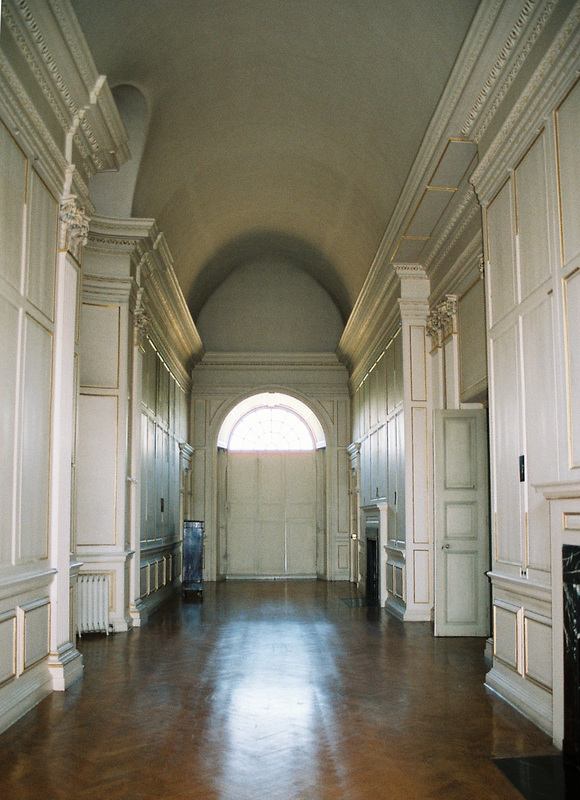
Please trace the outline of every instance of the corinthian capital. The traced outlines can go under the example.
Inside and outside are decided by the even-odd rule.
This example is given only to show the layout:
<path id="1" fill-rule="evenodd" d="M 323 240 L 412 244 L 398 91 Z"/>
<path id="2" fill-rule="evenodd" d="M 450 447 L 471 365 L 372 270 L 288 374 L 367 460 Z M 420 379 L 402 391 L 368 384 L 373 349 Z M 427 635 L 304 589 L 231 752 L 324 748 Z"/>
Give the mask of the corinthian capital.
<path id="1" fill-rule="evenodd" d="M 61 236 L 61 248 L 69 250 L 75 258 L 79 258 L 80 250 L 86 243 L 88 239 L 89 227 L 89 217 L 85 212 L 84 208 L 77 205 L 76 197 L 71 195 L 62 199 L 60 206 Z"/>

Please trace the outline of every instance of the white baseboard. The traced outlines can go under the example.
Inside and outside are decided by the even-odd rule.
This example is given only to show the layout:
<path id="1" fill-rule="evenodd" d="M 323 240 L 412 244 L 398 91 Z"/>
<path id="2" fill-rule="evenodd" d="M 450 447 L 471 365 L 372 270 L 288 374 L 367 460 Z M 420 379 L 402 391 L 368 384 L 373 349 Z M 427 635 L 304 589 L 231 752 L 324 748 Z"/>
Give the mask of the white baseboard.
<path id="1" fill-rule="evenodd" d="M 52 692 L 52 679 L 47 664 L 45 660 L 17 678 L 13 679 L 0 688 L 0 733 L 8 728 Z"/>
<path id="2" fill-rule="evenodd" d="M 486 675 L 485 685 L 524 716 L 530 720 L 552 737 L 552 696 L 550 692 L 531 682 L 496 661 L 493 667 Z"/>

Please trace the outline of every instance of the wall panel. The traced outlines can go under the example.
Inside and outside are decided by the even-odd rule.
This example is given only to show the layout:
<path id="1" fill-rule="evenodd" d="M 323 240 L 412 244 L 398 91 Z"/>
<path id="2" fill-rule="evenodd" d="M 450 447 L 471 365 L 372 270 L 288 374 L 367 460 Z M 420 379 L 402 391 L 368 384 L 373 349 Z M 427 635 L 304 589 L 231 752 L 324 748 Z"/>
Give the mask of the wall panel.
<path id="1" fill-rule="evenodd" d="M 525 612 L 524 617 L 524 676 L 550 691 L 552 687 L 552 633 L 551 620 L 529 612 Z"/>
<path id="2" fill-rule="evenodd" d="M 576 270 L 564 281 L 565 303 L 565 318 L 567 391 L 567 410 L 569 434 L 569 462 L 571 467 L 580 467 L 580 415 L 577 411 L 580 407 L 580 337 L 578 333 L 580 329 L 580 270 Z"/>
<path id="3" fill-rule="evenodd" d="M 27 669 L 37 663 L 48 655 L 49 649 L 49 621 L 50 603 L 47 597 L 22 607 L 24 614 L 24 669 Z"/>
<path id="4" fill-rule="evenodd" d="M 475 393 L 486 387 L 487 382 L 486 326 L 485 311 L 484 280 L 478 280 L 458 301 L 458 322 L 460 369 L 460 398 L 462 402 L 468 402 Z"/>
<path id="5" fill-rule="evenodd" d="M 492 326 L 514 308 L 517 300 L 516 285 L 515 254 L 515 231 L 514 208 L 512 192 L 512 184 L 509 180 L 488 207 L 487 215 L 490 315 Z"/>
<path id="6" fill-rule="evenodd" d="M 77 488 L 78 508 L 77 543 L 81 545 L 116 545 L 117 441 L 118 409 L 118 400 L 116 396 L 82 394 L 79 403 L 80 416 L 78 442 L 78 484 Z"/>
<path id="7" fill-rule="evenodd" d="M 19 344 L 19 310 L 7 300 L 0 296 L 0 340 L 2 344 L 2 358 L 0 358 L 0 407 L 2 411 L 0 418 L 0 500 L 0 564 L 9 564 L 12 560 L 13 530 L 14 480 L 15 434 L 17 415 L 18 362 Z"/>
<path id="8" fill-rule="evenodd" d="M 54 319 L 54 308 L 58 223 L 58 204 L 33 169 L 30 173 L 28 205 L 28 244 L 26 280 L 27 284 L 27 299 L 53 322 Z"/>
<path id="9" fill-rule="evenodd" d="M 114 389 L 118 388 L 119 382 L 120 309 L 118 306 L 106 306 L 84 303 L 82 308 L 81 327 L 81 350 L 80 357 L 81 373 L 80 378 L 82 386 L 91 388 Z"/>
<path id="10" fill-rule="evenodd" d="M 565 265 L 580 252 L 580 205 L 577 200 L 580 195 L 580 162 L 578 158 L 578 130 L 580 130 L 580 82 L 578 82 L 562 104 L 557 114 L 557 132 L 559 167 L 561 210 L 562 239 L 564 254 Z"/>
<path id="11" fill-rule="evenodd" d="M 48 558 L 49 493 L 51 429 L 53 336 L 50 332 L 27 315 L 25 326 L 25 365 L 23 395 L 24 399 L 22 425 L 22 473 L 20 507 L 20 532 L 19 555 L 22 561 Z"/>
<path id="12" fill-rule="evenodd" d="M 520 405 L 518 343 L 518 331 L 515 323 L 491 343 L 491 349 L 494 379 L 492 389 L 494 461 L 495 535 L 496 559 L 501 562 L 517 565 L 521 565 L 520 533 L 520 509 L 519 505 L 520 487 L 518 467 L 520 452 L 520 426 L 519 411 Z"/>
<path id="13" fill-rule="evenodd" d="M 556 408 L 555 352 L 553 339 L 552 296 L 546 296 L 539 305 L 526 312 L 522 317 L 523 382 L 525 416 L 534 423 L 526 426 L 527 495 L 528 514 L 526 565 L 549 573 L 550 565 L 549 506 L 542 494 L 532 487 L 556 480 L 558 472 L 558 442 Z"/>
<path id="14" fill-rule="evenodd" d="M 519 669 L 518 615 L 520 611 L 516 606 L 498 601 L 493 605 L 494 631 L 494 655 L 505 664 L 509 666 L 515 670 Z"/>
<path id="15" fill-rule="evenodd" d="M 16 615 L 15 611 L 10 611 L 0 617 L 0 685 L 14 677 L 16 673 Z"/>
<path id="16" fill-rule="evenodd" d="M 550 276 L 550 260 L 548 230 L 548 201 L 546 177 L 545 148 L 545 134 L 543 133 L 536 141 L 516 170 L 515 175 L 516 188 L 521 297 L 526 298 Z"/>
<path id="17" fill-rule="evenodd" d="M 20 290 L 21 279 L 24 220 L 24 208 L 26 193 L 27 162 L 24 155 L 4 125 L 0 121 L 0 163 L 2 167 L 2 177 L 0 183 L 0 267 L 0 273 L 14 289 Z"/>

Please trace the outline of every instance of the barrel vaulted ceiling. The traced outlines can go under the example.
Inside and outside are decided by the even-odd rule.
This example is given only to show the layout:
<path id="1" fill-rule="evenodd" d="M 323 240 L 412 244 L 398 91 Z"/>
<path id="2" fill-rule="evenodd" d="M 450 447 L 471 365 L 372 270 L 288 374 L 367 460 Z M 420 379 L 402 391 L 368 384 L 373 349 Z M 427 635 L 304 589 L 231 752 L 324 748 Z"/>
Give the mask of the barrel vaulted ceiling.
<path id="1" fill-rule="evenodd" d="M 358 296 L 475 11 L 477 0 L 94 0 L 72 0 L 99 71 L 106 74 L 111 88 L 132 84 L 142 92 L 148 108 L 147 131 L 132 201 L 132 216 L 155 218 L 174 254 L 176 274 L 195 318 L 209 296 L 231 271 L 263 256 L 281 255 L 309 273 L 331 294 L 346 321 Z"/>

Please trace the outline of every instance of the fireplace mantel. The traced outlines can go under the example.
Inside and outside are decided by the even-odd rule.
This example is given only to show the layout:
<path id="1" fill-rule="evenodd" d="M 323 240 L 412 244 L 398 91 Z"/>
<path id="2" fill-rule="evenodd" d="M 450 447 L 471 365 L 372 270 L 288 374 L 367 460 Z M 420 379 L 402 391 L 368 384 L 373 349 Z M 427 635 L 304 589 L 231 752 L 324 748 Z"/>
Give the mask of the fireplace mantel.
<path id="1" fill-rule="evenodd" d="M 385 561 L 383 557 L 388 538 L 387 523 L 387 514 L 388 504 L 386 499 L 376 499 L 371 503 L 362 507 L 364 527 L 378 527 L 378 548 L 379 570 L 379 605 L 384 608 L 387 597 L 386 572 Z"/>
<path id="2" fill-rule="evenodd" d="M 557 747 L 562 748 L 564 735 L 564 620 L 563 597 L 563 562 L 562 549 L 564 545 L 575 545 L 580 547 L 580 481 L 573 481 L 539 485 L 533 487 L 543 494 L 550 504 L 551 557 L 552 561 L 552 639 L 553 661 L 553 741 Z"/>

